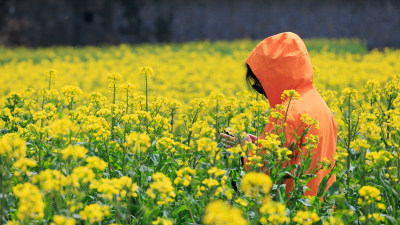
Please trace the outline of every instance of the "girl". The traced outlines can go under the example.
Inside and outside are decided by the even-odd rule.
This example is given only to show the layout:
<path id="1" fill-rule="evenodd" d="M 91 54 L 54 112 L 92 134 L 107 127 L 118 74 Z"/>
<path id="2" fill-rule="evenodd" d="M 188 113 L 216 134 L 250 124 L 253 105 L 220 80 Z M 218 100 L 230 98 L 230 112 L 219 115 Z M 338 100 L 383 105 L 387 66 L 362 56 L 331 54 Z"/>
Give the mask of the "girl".
<path id="1" fill-rule="evenodd" d="M 337 124 L 331 112 L 325 102 L 315 88 L 313 84 L 313 70 L 309 55 L 305 45 L 299 36 L 290 32 L 285 32 L 266 38 L 258 44 L 246 60 L 247 66 L 246 81 L 253 89 L 267 98 L 272 109 L 278 104 L 286 104 L 281 98 L 282 93 L 286 90 L 295 89 L 300 95 L 300 99 L 291 101 L 289 111 L 288 109 L 286 124 L 284 133 L 286 138 L 285 147 L 288 147 L 291 138 L 296 130 L 302 123 L 300 118 L 303 114 L 307 114 L 319 122 L 319 129 L 313 128 L 308 133 L 319 136 L 319 142 L 317 146 L 313 151 L 311 168 L 315 168 L 317 160 L 328 159 L 334 166 L 334 155 L 336 151 L 337 131 Z M 316 195 L 322 178 L 330 172 L 330 170 L 326 171 L 320 170 L 314 178 L 306 185 L 310 188 L 305 194 L 309 196 Z M 222 140 L 227 147 L 232 147 L 238 142 L 237 138 L 221 133 Z M 272 123 L 268 123 L 260 137 L 262 140 L 269 133 L 274 131 Z M 293 180 L 288 178 L 285 182 L 287 196 L 293 189 Z M 257 137 L 248 133 L 241 142 L 241 146 L 247 141 L 255 142 Z M 291 158 L 289 163 L 292 165 L 300 162 L 299 158 L 295 156 Z M 327 190 L 336 179 L 335 175 L 328 180 Z"/>

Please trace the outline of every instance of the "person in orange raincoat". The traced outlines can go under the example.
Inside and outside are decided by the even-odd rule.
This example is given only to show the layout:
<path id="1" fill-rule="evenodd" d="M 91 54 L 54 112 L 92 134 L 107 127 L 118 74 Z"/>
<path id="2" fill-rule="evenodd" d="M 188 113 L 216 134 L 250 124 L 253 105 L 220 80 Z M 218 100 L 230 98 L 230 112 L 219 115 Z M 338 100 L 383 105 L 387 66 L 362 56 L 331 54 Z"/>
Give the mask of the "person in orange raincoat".
<path id="1" fill-rule="evenodd" d="M 246 76 L 246 80 L 254 90 L 264 95 L 268 100 L 271 107 L 273 108 L 278 104 L 283 104 L 281 97 L 282 93 L 286 90 L 295 89 L 300 95 L 300 99 L 292 101 L 287 115 L 286 128 L 298 128 L 302 123 L 300 119 L 301 115 L 306 113 L 319 122 L 319 129 L 312 128 L 309 133 L 319 137 L 319 142 L 317 146 L 313 151 L 311 168 L 315 168 L 317 160 L 328 159 L 334 166 L 334 155 L 336 151 L 337 133 L 337 124 L 330 110 L 322 98 L 313 85 L 313 70 L 310 58 L 305 45 L 299 36 L 291 32 L 285 32 L 266 38 L 257 45 L 246 61 L 248 70 Z M 320 170 L 317 174 L 307 185 L 310 189 L 305 194 L 309 196 L 317 195 L 319 185 L 325 175 L 329 174 L 330 170 L 326 171 Z M 235 139 L 225 134 L 221 134 L 222 139 L 227 147 L 231 147 L 235 144 Z M 285 134 L 286 140 L 285 147 L 287 147 L 291 138 L 294 133 L 294 129 L 285 129 Z M 285 179 L 287 197 L 293 189 L 293 179 Z M 272 123 L 268 123 L 265 127 L 261 139 L 274 130 Z M 257 137 L 248 133 L 243 140 L 242 144 L 246 141 L 256 142 Z M 327 190 L 337 178 L 334 174 L 327 182 Z M 300 163 L 300 159 L 295 156 L 289 162 L 291 165 Z"/>

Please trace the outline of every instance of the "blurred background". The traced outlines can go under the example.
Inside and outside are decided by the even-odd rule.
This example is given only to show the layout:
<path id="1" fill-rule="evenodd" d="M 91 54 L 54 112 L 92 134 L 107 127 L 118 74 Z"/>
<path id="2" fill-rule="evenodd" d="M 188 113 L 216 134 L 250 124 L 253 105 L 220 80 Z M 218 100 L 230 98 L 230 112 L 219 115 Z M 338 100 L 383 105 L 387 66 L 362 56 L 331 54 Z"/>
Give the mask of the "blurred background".
<path id="1" fill-rule="evenodd" d="M 13 46 L 20 46 L 87 45 L 131 43 L 182 42 L 200 40 L 229 40 L 246 38 L 261 39 L 271 35 L 285 31 L 292 31 L 298 34 L 303 38 L 325 37 L 329 38 L 340 37 L 358 38 L 367 42 L 367 48 L 400 47 L 400 0 L 308 0 L 304 1 L 292 0 L 282 0 L 278 1 L 264 0 L 132 0 L 0 0 L 0 45 Z"/>

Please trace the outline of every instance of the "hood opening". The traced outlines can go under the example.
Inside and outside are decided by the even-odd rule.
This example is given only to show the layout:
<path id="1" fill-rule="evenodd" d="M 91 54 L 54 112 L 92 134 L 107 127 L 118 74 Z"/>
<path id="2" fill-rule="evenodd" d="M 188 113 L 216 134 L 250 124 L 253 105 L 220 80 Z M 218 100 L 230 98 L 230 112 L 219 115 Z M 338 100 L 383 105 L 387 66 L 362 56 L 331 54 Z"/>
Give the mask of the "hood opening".
<path id="1" fill-rule="evenodd" d="M 268 98 L 271 107 L 282 103 L 281 96 L 284 90 L 294 89 L 301 94 L 310 89 L 314 88 L 312 83 L 313 73 L 312 64 L 305 45 L 299 36 L 291 32 L 285 32 L 267 38 L 260 42 L 251 53 L 246 62 L 259 80 Z"/>

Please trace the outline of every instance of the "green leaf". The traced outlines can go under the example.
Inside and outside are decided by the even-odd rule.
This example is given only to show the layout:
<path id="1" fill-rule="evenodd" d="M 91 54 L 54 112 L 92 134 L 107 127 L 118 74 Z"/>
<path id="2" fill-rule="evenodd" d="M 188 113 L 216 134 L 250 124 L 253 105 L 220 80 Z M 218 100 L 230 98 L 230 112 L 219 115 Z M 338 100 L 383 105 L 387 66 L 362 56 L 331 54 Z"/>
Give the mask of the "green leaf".
<path id="1" fill-rule="evenodd" d="M 329 188 L 326 193 L 327 196 L 332 196 L 333 194 L 337 194 L 339 190 L 340 185 L 338 181 L 335 181 Z"/>
<path id="2" fill-rule="evenodd" d="M 312 206 L 309 199 L 298 199 L 297 201 L 301 203 L 305 206 L 310 207 Z"/>
<path id="3" fill-rule="evenodd" d="M 156 207 L 155 209 L 147 211 L 144 216 L 144 221 L 145 223 L 143 224 L 152 224 L 150 223 L 154 220 L 152 219 L 157 217 L 156 216 L 160 213 L 161 209 Z"/>
<path id="4" fill-rule="evenodd" d="M 209 113 L 209 116 L 213 119 L 214 119 L 215 121 L 216 117 L 213 113 Z"/>
<path id="5" fill-rule="evenodd" d="M 393 224 L 396 224 L 396 219 L 393 217 L 389 215 L 385 214 L 379 214 L 384 217 Z"/>
<path id="6" fill-rule="evenodd" d="M 306 162 L 304 164 L 304 170 L 307 171 L 310 167 L 312 160 L 312 158 L 310 157 L 306 157 Z"/>
<path id="7" fill-rule="evenodd" d="M 187 205 L 181 205 L 180 207 L 175 209 L 171 214 L 174 218 L 175 217 L 181 212 L 185 210 L 189 210 L 188 209 Z"/>
<path id="8" fill-rule="evenodd" d="M 155 164 L 157 165 L 159 161 L 160 157 L 159 154 L 152 154 L 150 157 L 150 158 L 154 163 Z"/>
<path id="9" fill-rule="evenodd" d="M 321 182 L 319 186 L 319 188 L 317 194 L 318 197 L 322 197 L 324 193 L 327 186 L 327 181 L 328 183 L 329 176 L 325 176 Z"/>
<path id="10" fill-rule="evenodd" d="M 142 166 L 138 169 L 142 172 L 153 172 L 153 169 L 150 168 L 146 166 Z"/>

